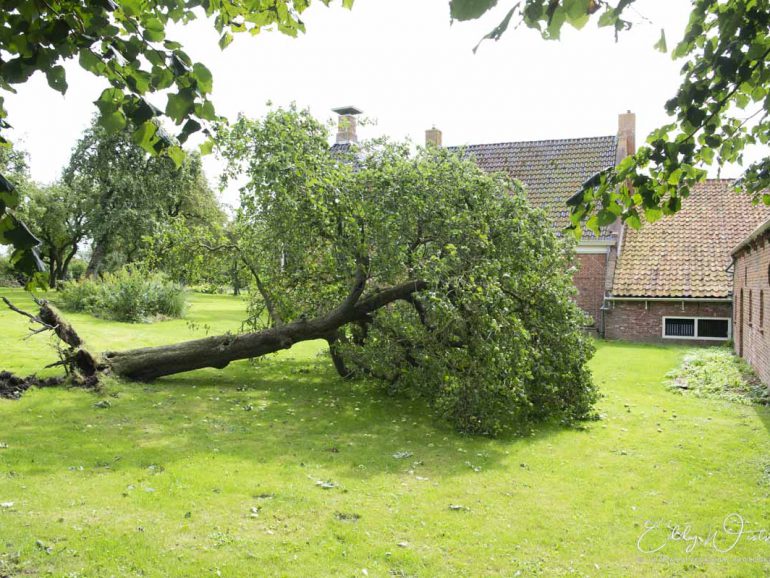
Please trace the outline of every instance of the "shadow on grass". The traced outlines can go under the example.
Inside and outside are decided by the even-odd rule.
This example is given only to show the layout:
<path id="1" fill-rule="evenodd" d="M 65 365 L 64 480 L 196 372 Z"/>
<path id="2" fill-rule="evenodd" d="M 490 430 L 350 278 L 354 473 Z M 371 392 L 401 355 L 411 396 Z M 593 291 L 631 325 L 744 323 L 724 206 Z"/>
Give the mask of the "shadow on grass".
<path id="1" fill-rule="evenodd" d="M 503 456 L 537 439 L 565 432 L 565 428 L 544 424 L 525 436 L 494 440 L 460 435 L 426 409 L 420 401 L 387 396 L 368 382 L 348 382 L 337 378 L 328 362 L 287 359 L 264 360 L 255 364 L 236 362 L 225 371 L 207 370 L 162 379 L 152 384 L 118 382 L 107 387 L 108 409 L 93 406 L 101 398 L 83 391 L 37 390 L 19 402 L 21 411 L 0 412 L 15 435 L 14 445 L 34 449 L 35 457 L 31 464 L 28 457 L 8 466 L 40 475 L 70 466 L 113 469 L 161 465 L 167 469 L 175 463 L 205 459 L 212 453 L 241 462 L 271 463 L 279 467 L 313 466 L 337 475 L 365 478 L 383 474 L 401 474 L 417 459 L 430 467 L 433 475 L 448 476 L 467 474 L 470 468 L 494 469 L 499 467 Z"/>
<path id="2" fill-rule="evenodd" d="M 770 406 L 753 405 L 758 416 L 770 435 Z"/>

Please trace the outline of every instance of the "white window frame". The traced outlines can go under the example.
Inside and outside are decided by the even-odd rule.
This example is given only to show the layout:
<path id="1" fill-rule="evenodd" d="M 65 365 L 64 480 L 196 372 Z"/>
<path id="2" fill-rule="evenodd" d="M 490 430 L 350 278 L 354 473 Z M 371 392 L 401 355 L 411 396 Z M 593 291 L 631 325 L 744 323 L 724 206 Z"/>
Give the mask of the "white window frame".
<path id="1" fill-rule="evenodd" d="M 681 316 L 663 316 L 661 334 L 663 339 L 695 340 L 712 341 L 729 341 L 732 337 L 732 319 L 727 317 L 703 317 Z M 666 319 L 691 319 L 695 321 L 695 336 L 690 337 L 686 336 L 670 336 L 665 334 L 666 328 Z M 727 337 L 723 338 L 719 337 L 702 337 L 698 336 L 699 322 L 701 320 L 710 320 L 719 321 L 717 320 L 727 321 Z"/>

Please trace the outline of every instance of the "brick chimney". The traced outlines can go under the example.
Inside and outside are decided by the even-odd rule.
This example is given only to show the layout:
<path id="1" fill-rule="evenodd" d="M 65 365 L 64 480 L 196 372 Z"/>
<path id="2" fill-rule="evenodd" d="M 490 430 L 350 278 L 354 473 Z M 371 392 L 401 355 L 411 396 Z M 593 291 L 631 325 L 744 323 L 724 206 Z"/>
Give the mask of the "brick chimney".
<path id="1" fill-rule="evenodd" d="M 352 105 L 333 109 L 333 111 L 339 115 L 338 122 L 338 131 L 336 137 L 336 143 L 341 144 L 358 143 L 356 131 L 357 122 L 356 117 L 363 112 Z"/>
<path id="2" fill-rule="evenodd" d="M 625 113 L 618 114 L 618 135 L 617 161 L 618 163 L 628 156 L 635 153 L 635 135 L 636 115 L 629 110 Z"/>
<path id="3" fill-rule="evenodd" d="M 442 132 L 434 126 L 432 128 L 425 131 L 425 146 L 433 146 L 442 147 Z"/>

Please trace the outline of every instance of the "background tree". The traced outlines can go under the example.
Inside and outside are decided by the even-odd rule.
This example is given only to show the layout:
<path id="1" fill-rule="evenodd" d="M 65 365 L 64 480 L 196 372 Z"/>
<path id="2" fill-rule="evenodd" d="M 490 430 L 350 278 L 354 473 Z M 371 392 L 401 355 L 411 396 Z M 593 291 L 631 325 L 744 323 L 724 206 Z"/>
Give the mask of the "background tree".
<path id="1" fill-rule="evenodd" d="M 108 81 L 109 85 L 97 99 L 100 125 L 110 133 L 132 126 L 131 139 L 150 154 L 165 154 L 180 166 L 185 155 L 182 146 L 190 135 L 205 128 L 206 123 L 218 118 L 209 97 L 213 87 L 212 75 L 204 64 L 192 61 L 179 43 L 167 37 L 166 28 L 171 23 L 183 23 L 202 16 L 210 19 L 221 36 L 219 44 L 224 49 L 233 39 L 233 34 L 245 32 L 254 35 L 271 28 L 294 37 L 305 28 L 300 16 L 310 4 L 310 0 L 276 0 L 211 2 L 196 0 L 107 0 L 100 2 L 87 2 L 83 0 L 5 0 L 0 11 L 0 91 L 15 92 L 14 86 L 25 82 L 36 72 L 44 73 L 50 87 L 64 94 L 68 87 L 64 61 L 76 58 L 82 68 Z M 13 261 L 18 268 L 30 274 L 43 268 L 35 252 L 36 239 L 11 212 L 20 202 L 12 181 L 2 177 L 0 181 L 0 241 L 15 247 Z M 7 144 L 8 114 L 0 93 L 0 146 Z M 170 118 L 179 129 L 174 137 L 162 129 L 160 119 Z M 342 5 L 349 8 L 354 0 L 342 0 Z M 209 139 L 202 148 L 210 150 L 212 143 Z M 161 101 L 159 93 L 165 93 L 165 103 Z M 320 0 L 327 6 L 331 0 Z"/>
<path id="2" fill-rule="evenodd" d="M 91 243 L 91 255 L 86 275 L 94 275 L 107 263 L 113 267 L 141 259 L 144 239 L 153 235 L 167 219 L 182 218 L 193 224 L 221 220 L 222 215 L 214 194 L 206 182 L 198 154 L 189 155 L 179 167 L 165 157 L 150 157 L 132 141 L 130 128 L 111 134 L 95 123 L 77 143 L 63 174 L 63 181 L 88 199 L 87 208 L 88 233 Z"/>
<path id="3" fill-rule="evenodd" d="M 70 265 L 88 234 L 88 224 L 87 216 L 89 212 L 90 198 L 62 183 L 42 186 L 29 182 L 23 186 L 24 197 L 18 212 L 41 242 L 40 249 L 41 257 L 47 268 L 49 288 L 55 288 L 58 282 L 67 278 Z"/>
<path id="4" fill-rule="evenodd" d="M 82 372 L 94 375 L 102 366 L 121 376 L 144 380 L 204 367 L 224 367 L 233 360 L 258 357 L 312 339 L 327 339 L 336 369 L 344 376 L 371 375 L 388 391 L 417 395 L 464 431 L 494 434 L 513 425 L 548 418 L 571 420 L 589 416 L 596 394 L 586 364 L 592 352 L 591 340 L 583 333 L 584 316 L 570 297 L 574 291 L 570 276 L 571 246 L 558 238 L 542 212 L 530 208 L 521 190 L 502 175 L 487 175 L 473 162 L 440 148 L 421 149 L 413 156 L 409 146 L 379 142 L 361 149 L 353 160 L 330 154 L 326 129 L 306 112 L 275 110 L 260 122 L 243 118 L 220 135 L 231 176 L 247 176 L 241 195 L 244 229 L 255 233 L 238 239 L 238 249 L 245 253 L 268 318 L 255 309 L 250 331 L 162 346 L 108 353 L 101 357 L 86 353 L 78 339 L 71 356 Z"/>
<path id="5" fill-rule="evenodd" d="M 573 228 L 579 233 L 579 223 L 584 220 L 595 231 L 619 218 L 634 226 L 640 226 L 642 213 L 649 222 L 678 211 L 694 184 L 706 177 L 706 166 L 742 163 L 746 146 L 770 143 L 770 0 L 693 0 L 693 9 L 683 38 L 671 52 L 673 58 L 683 61 L 682 82 L 675 96 L 664 105 L 673 121 L 653 132 L 635 154 L 590 179 L 571 200 Z M 565 22 L 580 30 L 592 18 L 601 26 L 613 27 L 617 34 L 632 27 L 632 18 L 627 16 L 636 0 L 525 0 L 514 4 L 500 24 L 485 37 L 497 40 L 512 23 L 537 29 L 545 39 L 558 39 Z M 770 204 L 770 155 L 745 168 L 743 177 L 736 182 L 736 190 L 753 195 L 755 200 Z M 497 4 L 497 0 L 450 0 L 451 17 L 461 20 L 478 18 Z M 655 47 L 665 53 L 668 49 L 662 29 Z"/>

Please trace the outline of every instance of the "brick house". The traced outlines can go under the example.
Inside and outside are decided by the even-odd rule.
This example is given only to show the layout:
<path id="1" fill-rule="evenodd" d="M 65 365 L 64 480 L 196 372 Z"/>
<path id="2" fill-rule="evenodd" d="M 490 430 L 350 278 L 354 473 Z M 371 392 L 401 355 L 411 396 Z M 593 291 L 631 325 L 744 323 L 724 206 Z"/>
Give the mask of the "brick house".
<path id="1" fill-rule="evenodd" d="M 732 338 L 733 282 L 729 269 L 731 250 L 762 222 L 770 216 L 770 208 L 753 205 L 749 197 L 735 193 L 728 179 L 711 179 L 696 185 L 678 213 L 644 225 L 638 231 L 624 226 L 620 241 L 619 253 L 610 290 L 606 296 L 603 314 L 603 334 L 605 338 L 652 342 L 672 342 L 709 344 L 723 342 Z"/>
<path id="2" fill-rule="evenodd" d="M 586 230 L 576 248 L 576 270 L 573 277 L 578 293 L 575 300 L 593 321 L 592 327 L 601 337 L 650 342 L 672 342 L 710 344 L 728 341 L 732 336 L 733 295 L 731 274 L 727 270 L 732 249 L 770 216 L 770 208 L 752 205 L 751 200 L 734 192 L 729 180 L 714 179 L 698 184 L 677 215 L 646 224 L 638 231 L 617 223 L 601 230 L 598 236 Z M 473 158 L 482 169 L 491 172 L 505 172 L 522 182 L 529 201 L 546 212 L 559 232 L 570 224 L 567 200 L 577 192 L 585 181 L 603 169 L 615 165 L 635 151 L 635 115 L 629 111 L 619 115 L 617 135 L 570 139 L 509 142 L 449 147 Z M 344 150 L 357 141 L 355 116 L 361 112 L 352 106 L 334 110 L 340 115 L 339 131 L 332 150 Z M 425 132 L 426 144 L 442 146 L 442 132 L 435 127 Z"/>
<path id="3" fill-rule="evenodd" d="M 767 220 L 744 239 L 732 250 L 733 268 L 733 294 L 735 298 L 735 305 L 733 313 L 734 341 L 735 352 L 746 360 L 755 370 L 764 383 L 770 384 L 770 335 L 766 335 L 768 321 L 765 318 L 767 301 L 770 297 L 770 220 Z"/>
<path id="4" fill-rule="evenodd" d="M 566 201 L 578 191 L 584 182 L 599 171 L 615 165 L 628 155 L 635 152 L 635 115 L 629 111 L 619 115 L 618 131 L 616 135 L 569 139 L 510 142 L 452 147 L 475 159 L 481 168 L 490 172 L 505 172 L 522 182 L 530 203 L 545 210 L 559 231 L 570 225 L 569 212 Z M 592 317 L 594 329 L 601 332 L 602 308 L 606 292 L 610 289 L 621 228 L 619 223 L 600 231 L 598 236 L 586 229 L 576 249 L 577 269 L 573 277 L 578 292 L 577 303 Z M 426 132 L 426 142 L 441 146 L 441 133 L 434 128 Z"/>
<path id="5" fill-rule="evenodd" d="M 753 205 L 748 197 L 739 195 L 732 190 L 731 181 L 716 179 L 697 184 L 677 215 L 646 224 L 638 231 L 617 223 L 601 231 L 598 236 L 586 230 L 577 247 L 577 269 L 573 278 L 578 291 L 577 302 L 591 317 L 597 334 L 606 338 L 650 342 L 713 344 L 730 340 L 732 333 L 732 278 L 727 269 L 732 248 L 770 215 L 770 208 Z M 460 148 L 486 170 L 506 172 L 523 183 L 529 202 L 546 210 L 559 231 L 570 224 L 566 202 L 588 178 L 606 167 L 613 166 L 635 151 L 635 115 L 629 111 L 619 115 L 618 135 L 588 138 L 474 145 Z M 426 141 L 440 144 L 441 134 L 433 129 L 426 132 Z"/>

